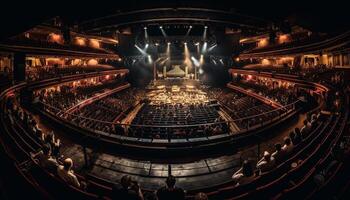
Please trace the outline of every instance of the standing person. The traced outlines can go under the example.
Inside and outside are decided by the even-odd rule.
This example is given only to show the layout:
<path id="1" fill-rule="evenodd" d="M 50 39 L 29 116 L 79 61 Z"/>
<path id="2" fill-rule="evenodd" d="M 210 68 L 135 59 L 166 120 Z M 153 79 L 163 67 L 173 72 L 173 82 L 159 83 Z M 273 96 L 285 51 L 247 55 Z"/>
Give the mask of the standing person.
<path id="1" fill-rule="evenodd" d="M 175 186 L 176 182 L 175 176 L 169 175 L 166 180 L 166 186 L 162 187 L 163 188 L 158 189 L 156 193 L 159 200 L 184 200 L 185 198 L 185 191 L 181 188 Z"/>

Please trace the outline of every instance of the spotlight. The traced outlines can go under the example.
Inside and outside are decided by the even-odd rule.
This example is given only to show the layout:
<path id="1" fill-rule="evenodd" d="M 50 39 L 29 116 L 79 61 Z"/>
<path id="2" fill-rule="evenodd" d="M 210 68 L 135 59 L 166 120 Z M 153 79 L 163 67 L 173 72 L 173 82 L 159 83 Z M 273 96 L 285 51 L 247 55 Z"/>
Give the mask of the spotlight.
<path id="1" fill-rule="evenodd" d="M 163 36 L 166 37 L 167 37 L 167 35 L 165 31 L 162 26 L 159 26 L 160 29 Z"/>
<path id="2" fill-rule="evenodd" d="M 189 27 L 190 28 L 192 28 L 191 24 Z"/>
<path id="3" fill-rule="evenodd" d="M 146 49 L 150 46 L 148 45 L 150 44 L 146 43 L 145 48 Z"/>
<path id="4" fill-rule="evenodd" d="M 202 54 L 205 53 L 206 53 L 207 49 L 207 42 L 204 42 L 202 49 Z"/>
<path id="5" fill-rule="evenodd" d="M 159 46 L 159 43 L 155 43 L 155 46 Z"/>
<path id="6" fill-rule="evenodd" d="M 144 30 L 147 30 L 147 27 L 144 27 Z"/>
<path id="7" fill-rule="evenodd" d="M 167 45 L 170 45 L 172 43 L 168 42 Z"/>
<path id="8" fill-rule="evenodd" d="M 184 42 L 184 45 L 187 45 L 187 42 Z"/>
<path id="9" fill-rule="evenodd" d="M 207 50 L 209 51 L 213 50 L 217 45 L 218 44 L 216 44 L 212 46 Z"/>
<path id="10" fill-rule="evenodd" d="M 206 26 L 203 28 L 207 29 L 209 27 Z"/>
<path id="11" fill-rule="evenodd" d="M 200 62 L 193 56 L 191 56 L 191 59 L 196 67 L 199 67 L 200 66 Z"/>
<path id="12" fill-rule="evenodd" d="M 199 68 L 199 74 L 203 74 L 204 72 L 202 68 Z"/>
<path id="13" fill-rule="evenodd" d="M 197 46 L 199 46 L 200 43 L 198 42 L 194 44 Z"/>

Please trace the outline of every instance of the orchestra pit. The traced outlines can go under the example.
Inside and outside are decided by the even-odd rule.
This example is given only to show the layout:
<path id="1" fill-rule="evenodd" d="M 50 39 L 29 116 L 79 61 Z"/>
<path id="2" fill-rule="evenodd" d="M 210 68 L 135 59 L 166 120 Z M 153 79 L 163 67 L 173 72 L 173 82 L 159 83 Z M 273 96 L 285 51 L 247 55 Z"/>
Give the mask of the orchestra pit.
<path id="1" fill-rule="evenodd" d="M 350 74 L 350 28 L 347 23 L 337 23 L 347 20 L 340 5 L 336 5 L 337 13 L 327 13 L 328 5 L 318 4 L 309 11 L 308 4 L 295 4 L 283 12 L 275 10 L 271 2 L 234 4 L 229 2 L 214 4 L 208 1 L 155 1 L 143 2 L 131 0 L 126 2 L 80 9 L 71 8 L 53 9 L 49 15 L 38 8 L 19 14 L 13 8 L 13 16 L 2 17 L 0 22 L 21 19 L 0 34 L 0 155 L 1 161 L 0 180 L 0 200 L 20 199 L 133 200 L 154 200 L 289 199 L 348 199 L 350 195 L 350 122 L 349 118 Z"/>

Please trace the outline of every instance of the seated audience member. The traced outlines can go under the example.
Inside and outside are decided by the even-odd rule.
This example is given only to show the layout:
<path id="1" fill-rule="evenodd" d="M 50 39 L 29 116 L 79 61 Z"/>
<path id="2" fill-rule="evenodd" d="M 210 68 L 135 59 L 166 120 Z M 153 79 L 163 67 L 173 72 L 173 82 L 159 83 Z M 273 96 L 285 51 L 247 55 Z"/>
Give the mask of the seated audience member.
<path id="1" fill-rule="evenodd" d="M 38 162 L 39 165 L 45 169 L 52 173 L 56 173 L 58 165 L 58 163 L 56 159 L 51 157 L 51 149 L 49 145 L 44 145 L 41 151 L 37 154 L 33 156 Z"/>
<path id="2" fill-rule="evenodd" d="M 112 189 L 112 199 L 115 200 L 123 199 L 130 200 L 143 200 L 144 198 L 140 187 L 137 182 L 133 181 L 130 176 L 126 175 L 121 178 L 121 184 L 115 184 Z"/>
<path id="3" fill-rule="evenodd" d="M 316 126 L 317 122 L 317 115 L 316 114 L 312 114 L 310 124 L 311 122 L 311 127 L 313 130 Z"/>
<path id="4" fill-rule="evenodd" d="M 302 127 L 300 131 L 303 138 L 306 138 L 311 130 L 311 124 L 306 120 L 304 120 L 303 124 L 305 125 Z"/>
<path id="5" fill-rule="evenodd" d="M 293 145 L 295 145 L 299 144 L 302 140 L 302 136 L 300 131 L 299 128 L 295 128 L 294 133 L 294 140 Z"/>
<path id="6" fill-rule="evenodd" d="M 249 161 L 247 160 L 246 159 L 243 163 L 241 168 L 233 174 L 232 179 L 236 182 L 236 186 L 244 184 L 249 182 L 254 179 L 254 173 L 251 165 Z"/>
<path id="7" fill-rule="evenodd" d="M 197 193 L 194 198 L 194 200 L 208 200 L 208 198 L 206 194 L 201 192 L 199 193 Z"/>
<path id="8" fill-rule="evenodd" d="M 280 163 L 283 159 L 284 157 L 281 144 L 280 143 L 276 143 L 275 146 L 275 151 L 276 152 L 272 153 L 271 157 L 273 157 L 276 163 Z"/>
<path id="9" fill-rule="evenodd" d="M 295 145 L 295 133 L 293 131 L 289 133 L 289 138 L 290 138 L 293 145 Z"/>
<path id="10" fill-rule="evenodd" d="M 59 155 L 60 145 L 61 147 L 60 139 L 57 139 L 56 141 L 53 131 L 51 131 L 51 132 L 47 134 L 44 138 L 44 143 L 49 145 L 51 147 L 52 153 L 53 156 L 58 157 Z"/>
<path id="11" fill-rule="evenodd" d="M 183 189 L 175 186 L 176 180 L 174 176 L 171 175 L 167 177 L 166 182 L 166 186 L 159 189 L 158 189 L 156 193 L 159 200 L 181 200 L 185 199 L 185 193 Z"/>
<path id="12" fill-rule="evenodd" d="M 284 146 L 282 147 L 282 151 L 286 154 L 287 154 L 288 156 L 289 152 L 290 154 L 293 148 L 293 144 L 292 146 L 291 139 L 289 137 L 285 137 L 284 140 Z"/>
<path id="13" fill-rule="evenodd" d="M 270 170 L 274 167 L 275 163 L 274 157 L 271 157 L 270 153 L 267 151 L 265 151 L 264 154 L 263 158 L 258 162 L 256 167 L 257 167 L 258 170 L 259 168 L 261 172 L 265 172 Z"/>
<path id="14" fill-rule="evenodd" d="M 60 178 L 67 183 L 76 187 L 80 187 L 80 184 L 77 178 L 74 173 L 75 172 L 71 169 L 73 166 L 73 162 L 71 158 L 66 158 L 64 161 L 63 166 L 61 165 L 59 165 L 57 169 L 57 173 Z"/>

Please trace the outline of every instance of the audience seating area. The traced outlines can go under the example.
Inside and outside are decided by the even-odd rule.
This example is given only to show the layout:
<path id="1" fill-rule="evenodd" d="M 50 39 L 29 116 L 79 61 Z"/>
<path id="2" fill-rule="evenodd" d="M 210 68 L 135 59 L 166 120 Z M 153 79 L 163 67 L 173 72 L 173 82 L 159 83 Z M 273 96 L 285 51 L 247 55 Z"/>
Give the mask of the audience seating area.
<path id="1" fill-rule="evenodd" d="M 171 105 L 166 104 L 160 105 L 150 105 L 146 103 L 141 109 L 133 121 L 132 124 L 141 126 L 131 127 L 130 134 L 134 136 L 161 138 L 181 138 L 200 137 L 214 135 L 227 132 L 227 126 L 219 115 L 218 110 L 212 105 L 207 104 L 191 105 L 183 105 L 179 104 Z M 216 123 L 218 124 L 208 125 L 211 123 Z M 184 127 L 188 125 L 195 125 L 193 126 Z M 141 127 L 145 125 L 148 127 Z M 170 127 L 163 127 L 168 126 Z"/>
<path id="2" fill-rule="evenodd" d="M 269 152 L 265 150 L 261 159 L 257 162 L 249 160 L 243 162 L 242 170 L 234 174 L 233 180 L 215 188 L 209 188 L 201 192 L 210 199 L 241 199 L 264 198 L 281 199 L 338 197 L 339 198 L 346 196 L 350 187 L 349 179 L 350 175 L 347 171 L 350 142 L 348 133 L 349 97 L 345 92 L 341 108 L 330 112 L 321 114 L 318 110 L 310 113 L 303 127 L 299 127 L 300 131 L 296 130 L 279 143 L 281 150 L 276 146 L 276 152 Z M 58 170 L 51 170 L 48 166 L 43 164 L 40 155 L 45 155 L 45 159 L 56 162 L 59 168 L 70 170 L 73 164 L 71 160 L 60 153 L 60 139 L 56 138 L 54 133 L 42 131 L 33 115 L 22 108 L 16 97 L 1 95 L 1 118 L 1 142 L 4 146 L 10 161 L 16 162 L 14 170 L 25 178 L 18 180 L 23 184 L 28 184 L 41 194 L 43 199 L 52 197 L 65 198 L 68 193 L 70 198 L 83 199 L 114 199 L 115 185 L 99 178 L 90 176 L 84 176 L 78 173 L 71 172 L 79 184 L 79 187 L 73 186 L 73 183 L 64 179 Z M 109 114 L 115 119 L 123 111 L 133 105 L 129 104 L 141 99 L 131 99 L 131 97 L 139 97 L 143 94 L 136 95 L 126 89 L 126 94 L 118 93 L 91 104 L 91 110 L 95 111 L 93 116 L 103 120 L 111 120 L 100 114 L 95 115 L 97 109 L 103 109 L 104 113 L 114 110 L 117 112 Z M 242 111 L 258 110 L 255 112 L 267 111 L 269 108 L 244 96 L 230 94 L 229 97 L 235 99 L 234 104 L 227 103 L 228 107 L 234 108 L 239 107 Z M 194 199 L 198 196 L 197 191 L 188 191 L 185 199 Z M 89 117 L 89 110 L 79 110 L 77 114 Z M 139 195 L 144 197 L 154 191 L 143 191 Z M 336 193 L 330 193 L 327 191 L 333 191 L 335 185 L 339 186 Z M 240 112 L 236 112 L 237 117 L 245 116 Z M 228 102 L 233 100 L 222 98 L 222 102 Z M 249 104 L 254 106 L 249 108 Z M 107 131 L 102 127 L 102 131 Z"/>
<path id="3" fill-rule="evenodd" d="M 143 91 L 133 88 L 132 88 L 111 95 L 107 97 L 92 103 L 75 111 L 73 114 L 67 115 L 67 119 L 77 124 L 81 127 L 85 127 L 94 130 L 102 131 L 107 133 L 122 134 L 126 134 L 119 129 L 115 129 L 115 126 L 111 123 L 115 122 L 119 122 L 120 118 L 125 117 L 125 115 L 140 99 L 143 95 Z"/>
<path id="4" fill-rule="evenodd" d="M 59 66 L 61 67 L 55 66 L 49 66 L 31 67 L 27 67 L 26 74 L 26 80 L 29 81 L 36 81 L 48 79 L 52 78 L 56 78 L 58 74 L 61 76 L 69 75 L 82 74 L 92 72 L 96 72 L 115 69 L 113 66 L 105 65 L 86 66 L 82 66 L 76 65 L 78 66 Z"/>
<path id="5" fill-rule="evenodd" d="M 337 153 L 337 149 L 344 138 L 343 133 L 348 117 L 348 110 L 336 114 L 324 115 L 320 115 L 307 136 L 303 136 L 302 140 L 295 144 L 291 143 L 292 148 L 288 154 L 275 161 L 275 166 L 267 171 L 263 172 L 261 170 L 251 174 L 252 178 L 248 182 L 244 182 L 242 178 L 237 181 L 235 179 L 236 184 L 223 186 L 216 190 L 205 192 L 209 199 L 240 199 L 263 198 L 272 197 L 276 199 L 283 199 L 298 196 L 303 197 L 307 196 L 311 197 L 318 195 L 317 191 L 325 189 L 342 168 L 343 163 L 334 157 Z M 42 133 L 42 136 L 38 135 L 38 130 L 30 114 L 20 108 L 18 104 L 8 101 L 5 111 L 6 115 L 1 115 L 1 122 L 14 125 L 12 126 L 5 126 L 6 132 L 2 137 L 9 144 L 13 144 L 11 151 L 15 156 L 17 162 L 22 163 L 27 162 L 30 156 L 29 152 L 38 152 L 47 141 L 42 139 L 47 137 L 48 133 Z M 97 199 L 103 196 L 111 198 L 113 192 L 112 185 L 96 178 L 85 178 L 76 174 L 76 176 L 80 182 L 86 182 L 87 188 L 78 188 L 68 185 L 55 174 L 48 171 L 35 163 L 25 175 L 32 183 L 34 182 L 45 188 L 45 191 L 53 195 L 62 195 L 68 192 L 71 196 L 80 199 Z M 330 168 L 335 169 L 334 173 L 330 172 L 326 174 L 326 178 L 320 187 L 315 180 L 316 175 L 320 173 L 324 169 L 330 170 Z M 187 193 L 187 199 L 193 199 L 195 194 Z M 54 138 L 49 141 L 53 147 L 56 140 Z M 18 171 L 24 171 L 21 167 Z M 58 163 L 62 162 L 59 158 Z M 34 130 L 29 133 L 28 130 Z"/>
<path id="6" fill-rule="evenodd" d="M 91 81 L 91 79 L 87 79 L 76 82 L 71 82 L 64 84 L 60 85 L 59 88 L 47 88 L 37 91 L 35 97 L 37 101 L 41 102 L 46 105 L 51 106 L 46 108 L 50 110 L 50 111 L 56 114 L 59 112 L 65 111 L 78 103 L 91 97 L 95 94 L 102 92 L 107 89 L 111 89 L 123 84 L 124 84 L 124 78 L 117 75 L 111 75 L 111 79 L 108 75 L 106 76 L 97 77 L 96 80 Z"/>

